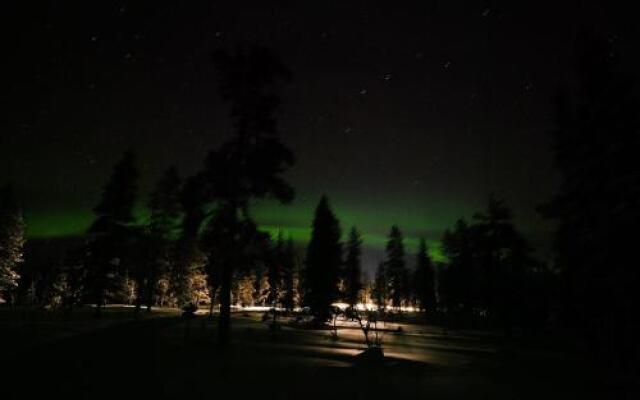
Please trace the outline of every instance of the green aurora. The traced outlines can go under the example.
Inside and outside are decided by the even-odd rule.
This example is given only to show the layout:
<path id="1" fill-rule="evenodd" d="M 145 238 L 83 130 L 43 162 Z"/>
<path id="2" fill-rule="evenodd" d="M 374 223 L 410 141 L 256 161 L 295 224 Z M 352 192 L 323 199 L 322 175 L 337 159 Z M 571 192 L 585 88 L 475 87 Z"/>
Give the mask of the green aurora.
<path id="1" fill-rule="evenodd" d="M 450 212 L 433 213 L 438 217 L 429 217 L 414 207 L 406 207 L 370 208 L 365 205 L 358 207 L 349 204 L 349 202 L 335 201 L 333 207 L 340 221 L 344 238 L 351 226 L 356 226 L 362 233 L 364 247 L 381 254 L 387 240 L 386 235 L 391 225 L 396 224 L 403 230 L 408 253 L 415 252 L 420 238 L 424 237 L 427 241 L 432 257 L 437 260 L 443 260 L 439 242 L 439 238 L 444 230 L 450 226 L 461 214 Z M 281 231 L 285 237 L 290 237 L 301 246 L 308 242 L 311 232 L 311 223 L 316 201 L 298 201 L 291 205 L 281 205 L 268 201 L 263 201 L 253 207 L 252 212 L 261 229 L 274 237 Z M 43 239 L 78 236 L 86 232 L 94 217 L 89 209 L 27 212 L 28 237 L 34 239 Z M 136 214 L 139 223 L 143 223 L 147 219 L 148 213 L 144 208 L 138 207 Z M 463 207 L 445 207 L 457 211 L 462 211 Z"/>

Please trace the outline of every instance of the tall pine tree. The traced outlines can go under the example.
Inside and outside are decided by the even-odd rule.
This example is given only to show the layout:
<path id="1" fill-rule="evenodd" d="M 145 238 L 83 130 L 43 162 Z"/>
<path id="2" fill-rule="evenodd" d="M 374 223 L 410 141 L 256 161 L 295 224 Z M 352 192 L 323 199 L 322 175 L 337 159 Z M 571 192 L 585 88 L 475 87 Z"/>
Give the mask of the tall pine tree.
<path id="1" fill-rule="evenodd" d="M 442 272 L 441 279 L 440 291 L 442 295 L 442 299 L 450 311 L 457 311 L 470 312 L 477 300 L 478 287 L 477 286 L 477 270 L 475 261 L 474 248 L 472 237 L 472 230 L 465 219 L 460 219 L 456 222 L 453 230 L 447 229 L 444 233 L 442 239 L 442 247 L 444 254 L 448 260 L 446 267 Z"/>
<path id="2" fill-rule="evenodd" d="M 137 188 L 138 172 L 135 166 L 135 157 L 132 151 L 127 151 L 116 165 L 110 178 L 103 191 L 100 203 L 93 209 L 96 217 L 89 230 L 89 253 L 85 287 L 87 299 L 96 305 L 96 312 L 99 316 L 102 305 L 106 302 L 108 292 L 118 291 L 118 278 L 122 278 L 126 273 L 126 263 L 131 259 L 133 234 L 132 225 L 135 221 L 133 212 L 137 194 Z"/>
<path id="3" fill-rule="evenodd" d="M 388 284 L 389 292 L 393 307 L 401 307 L 403 302 L 408 298 L 409 292 L 409 278 L 408 271 L 405 260 L 405 251 L 403 241 L 403 236 L 399 228 L 394 224 L 390 231 L 386 248 L 385 268 Z"/>
<path id="4" fill-rule="evenodd" d="M 223 264 L 220 274 L 220 306 L 219 332 L 221 345 L 228 343 L 230 330 L 231 286 L 235 267 L 243 257 L 243 245 L 239 240 L 243 227 L 253 225 L 249 213 L 250 200 L 270 197 L 282 203 L 289 203 L 294 197 L 294 190 L 280 175 L 294 163 L 293 154 L 278 138 L 276 114 L 280 102 L 275 90 L 276 83 L 289 79 L 290 73 L 271 51 L 262 47 L 254 47 L 247 51 L 238 51 L 233 54 L 222 51 L 216 53 L 214 59 L 220 80 L 221 97 L 231 105 L 230 115 L 234 122 L 235 136 L 216 151 L 212 151 L 208 159 L 205 173 L 210 189 L 211 199 L 219 205 L 229 217 L 230 238 L 236 240 L 229 249 L 231 261 Z"/>
<path id="5" fill-rule="evenodd" d="M 420 309 L 424 310 L 432 314 L 436 306 L 435 283 L 435 273 L 433 263 L 428 253 L 428 249 L 425 241 L 422 237 L 420 240 L 416 261 L 415 280 L 414 279 L 415 290 L 420 305 Z"/>
<path id="6" fill-rule="evenodd" d="M 372 292 L 372 298 L 374 302 L 379 310 L 385 310 L 387 306 L 388 298 L 388 284 L 387 273 L 384 262 L 380 262 L 377 267 L 373 283 Z"/>
<path id="7" fill-rule="evenodd" d="M 134 267 L 135 271 L 134 277 L 138 290 L 137 295 L 136 310 L 144 303 L 148 309 L 154 304 L 156 289 L 159 279 L 169 271 L 174 258 L 173 246 L 178 226 L 181 209 L 180 198 L 181 182 L 176 167 L 170 167 L 157 182 L 148 202 L 150 217 L 143 236 L 141 246 L 143 256 Z"/>
<path id="8" fill-rule="evenodd" d="M 316 209 L 312 227 L 311 239 L 307 248 L 305 278 L 305 304 L 309 306 L 318 323 L 323 323 L 331 316 L 331 304 L 337 299 L 340 270 L 342 259 L 342 247 L 340 242 L 341 232 L 338 220 L 333 213 L 326 196 L 322 196 Z"/>
<path id="9" fill-rule="evenodd" d="M 356 306 L 360 300 L 360 293 L 362 289 L 361 254 L 362 239 L 358 230 L 354 227 L 352 227 L 347 244 L 344 275 L 345 297 L 346 302 L 352 307 Z"/>
<path id="10" fill-rule="evenodd" d="M 202 224 L 206 217 L 205 202 L 206 197 L 205 190 L 205 182 L 201 174 L 187 178 L 180 192 L 180 201 L 182 212 L 182 218 L 179 235 L 175 245 L 174 261 L 170 267 L 169 275 L 170 279 L 170 293 L 180 308 L 193 301 L 192 283 L 193 278 L 205 264 L 205 256 L 199 245 L 199 235 Z M 209 282 L 209 291 L 212 295 L 216 289 L 211 287 L 213 283 Z M 207 277 L 211 282 L 211 276 Z"/>

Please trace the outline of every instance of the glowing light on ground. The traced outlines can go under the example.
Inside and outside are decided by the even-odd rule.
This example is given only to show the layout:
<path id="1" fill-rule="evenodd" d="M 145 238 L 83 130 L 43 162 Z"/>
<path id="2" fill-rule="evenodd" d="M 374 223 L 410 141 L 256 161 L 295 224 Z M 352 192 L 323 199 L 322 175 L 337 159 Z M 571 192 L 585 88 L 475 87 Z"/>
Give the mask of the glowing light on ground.
<path id="1" fill-rule="evenodd" d="M 393 312 L 418 312 L 421 310 L 415 307 L 409 306 L 404 306 L 400 307 L 386 307 L 385 310 Z M 379 307 L 373 303 L 359 303 L 354 307 L 359 311 L 378 311 Z M 335 307 L 338 308 L 342 311 L 344 311 L 350 307 L 350 305 L 346 303 L 338 302 L 331 304 Z"/>

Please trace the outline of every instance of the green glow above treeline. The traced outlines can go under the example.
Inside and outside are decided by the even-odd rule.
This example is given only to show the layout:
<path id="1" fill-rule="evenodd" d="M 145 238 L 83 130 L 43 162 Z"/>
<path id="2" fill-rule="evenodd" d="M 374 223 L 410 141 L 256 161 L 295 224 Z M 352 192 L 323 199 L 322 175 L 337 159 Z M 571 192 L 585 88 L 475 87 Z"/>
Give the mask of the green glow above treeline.
<path id="1" fill-rule="evenodd" d="M 383 250 L 387 240 L 386 235 L 391 225 L 395 223 L 402 229 L 405 235 L 405 245 L 409 254 L 416 251 L 420 237 L 426 237 L 431 256 L 436 260 L 443 260 L 438 238 L 434 236 L 433 231 L 444 231 L 450 222 L 436 219 L 431 225 L 431 235 L 419 234 L 425 229 L 418 220 L 406 217 L 389 209 L 369 213 L 366 209 L 352 212 L 352 208 L 334 208 L 341 223 L 343 238 L 347 237 L 348 231 L 355 225 L 362 234 L 364 247 L 378 250 Z M 315 204 L 298 204 L 294 206 L 283 206 L 265 202 L 253 208 L 253 214 L 261 230 L 267 232 L 274 238 L 281 232 L 285 238 L 290 238 L 299 245 L 304 245 L 309 241 L 311 233 L 311 224 Z M 27 213 L 28 237 L 34 239 L 42 239 L 81 236 L 86 232 L 95 217 L 90 210 L 63 210 L 57 211 Z M 148 211 L 140 206 L 136 211 L 136 216 L 139 223 L 144 223 L 148 217 Z"/>

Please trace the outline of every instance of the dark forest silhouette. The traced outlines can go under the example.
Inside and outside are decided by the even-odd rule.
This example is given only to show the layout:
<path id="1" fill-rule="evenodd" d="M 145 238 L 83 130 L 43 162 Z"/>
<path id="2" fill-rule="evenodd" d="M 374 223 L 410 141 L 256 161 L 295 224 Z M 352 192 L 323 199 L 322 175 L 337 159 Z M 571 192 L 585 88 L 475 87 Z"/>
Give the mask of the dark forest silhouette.
<path id="1" fill-rule="evenodd" d="M 590 350 L 604 358 L 613 358 L 620 368 L 637 370 L 639 313 L 634 308 L 639 280 L 638 268 L 633 266 L 635 239 L 634 233 L 640 221 L 640 175 L 636 166 L 640 144 L 637 90 L 631 77 L 623 68 L 612 42 L 586 30 L 579 39 L 575 66 L 577 79 L 574 85 L 562 88 L 557 103 L 557 124 L 553 134 L 556 163 L 562 177 L 559 191 L 553 200 L 541 208 L 543 212 L 558 223 L 555 241 L 556 264 L 562 270 L 562 284 L 557 301 L 564 306 L 562 319 L 588 344 Z"/>
<path id="2" fill-rule="evenodd" d="M 133 211 L 139 200 L 135 152 L 127 150 L 115 167 L 94 210 L 95 218 L 81 245 L 67 255 L 64 262 L 47 271 L 20 272 L 25 229 L 21 211 L 8 187 L 0 190 L 0 294 L 4 301 L 63 308 L 66 312 L 84 304 L 93 304 L 99 316 L 107 303 L 132 303 L 136 312 L 158 306 L 181 307 L 187 316 L 206 303 L 212 319 L 219 305 L 217 335 L 222 346 L 231 341 L 231 310 L 233 305 L 260 305 L 270 307 L 275 328 L 279 312 L 310 314 L 312 327 L 323 327 L 336 316 L 335 302 L 348 303 L 347 314 L 364 324 L 357 308 L 360 303 L 376 303 L 377 311 L 366 319 L 400 317 L 410 306 L 422 313 L 421 321 L 445 326 L 500 329 L 508 339 L 520 332 L 566 334 L 565 328 L 594 354 L 623 371 L 637 370 L 638 312 L 633 308 L 639 273 L 633 265 L 635 231 L 640 223 L 640 175 L 634 167 L 640 140 L 637 102 L 630 78 L 620 72 L 609 43 L 586 34 L 578 51 L 576 86 L 564 89 L 558 101 L 557 128 L 553 131 L 554 149 L 562 181 L 557 196 L 540 208 L 544 215 L 558 222 L 553 266 L 535 259 L 533 250 L 514 224 L 512 212 L 502 199 L 490 195 L 486 207 L 467 220 L 461 219 L 441 236 L 445 262 L 432 261 L 425 240 L 421 238 L 416 254 L 408 254 L 400 226 L 390 227 L 384 258 L 370 283 L 362 279 L 362 234 L 353 226 L 343 244 L 341 227 L 327 196 L 321 196 L 313 217 L 311 238 L 302 258 L 292 240 L 280 233 L 275 239 L 261 231 L 251 215 L 252 201 L 270 198 L 286 204 L 294 200 L 294 190 L 282 176 L 294 163 L 294 154 L 277 136 L 278 85 L 289 80 L 290 72 L 268 49 L 260 47 L 215 54 L 214 61 L 220 80 L 220 95 L 229 105 L 233 131 L 228 140 L 209 153 L 199 174 L 182 179 L 172 166 L 158 180 L 147 203 L 150 216 L 144 224 L 137 223 Z M 416 257 L 416 269 L 407 268 L 407 257 Z"/>

